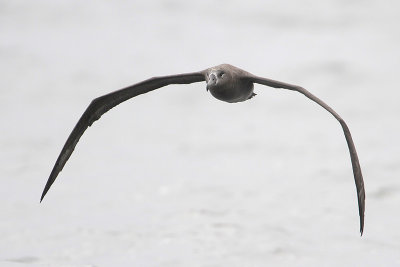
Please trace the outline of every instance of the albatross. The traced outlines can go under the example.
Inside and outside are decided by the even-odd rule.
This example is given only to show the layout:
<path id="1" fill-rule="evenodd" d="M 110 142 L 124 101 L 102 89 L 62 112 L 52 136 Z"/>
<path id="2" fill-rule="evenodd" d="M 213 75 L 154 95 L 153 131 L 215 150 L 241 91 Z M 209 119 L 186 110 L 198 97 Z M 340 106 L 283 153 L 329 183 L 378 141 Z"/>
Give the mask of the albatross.
<path id="1" fill-rule="evenodd" d="M 101 117 L 105 113 L 122 102 L 137 96 L 171 84 L 189 84 L 197 82 L 206 81 L 206 90 L 210 92 L 212 96 L 222 101 L 230 103 L 242 102 L 252 98 L 256 95 L 254 92 L 254 83 L 265 85 L 270 87 L 286 89 L 299 92 L 322 107 L 336 118 L 342 127 L 349 151 L 350 155 L 357 194 L 360 223 L 360 233 L 363 234 L 364 224 L 365 200 L 365 194 L 364 183 L 360 165 L 355 146 L 351 136 L 350 130 L 345 122 L 331 107 L 302 87 L 270 79 L 257 76 L 234 66 L 227 64 L 222 64 L 202 71 L 174 75 L 155 77 L 146 80 L 127 87 L 96 98 L 92 101 L 83 114 L 70 134 L 57 159 L 48 179 L 40 199 L 41 202 L 63 168 L 73 152 L 76 145 L 86 129 Z"/>

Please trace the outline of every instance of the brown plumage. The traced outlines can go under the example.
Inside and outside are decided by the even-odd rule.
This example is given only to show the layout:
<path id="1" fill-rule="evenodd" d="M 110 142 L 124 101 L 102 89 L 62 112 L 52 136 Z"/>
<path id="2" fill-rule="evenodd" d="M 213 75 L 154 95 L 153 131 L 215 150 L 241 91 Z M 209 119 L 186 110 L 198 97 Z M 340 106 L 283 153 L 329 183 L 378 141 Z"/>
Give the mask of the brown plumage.
<path id="1" fill-rule="evenodd" d="M 158 77 L 154 77 L 144 81 L 122 89 L 118 90 L 97 98 L 92 101 L 81 117 L 69 136 L 54 166 L 43 191 L 40 202 L 41 202 L 68 160 L 80 138 L 88 127 L 110 109 L 123 102 L 138 95 L 146 93 L 170 84 L 188 84 L 203 81 L 207 81 L 207 90 L 217 99 L 230 103 L 240 102 L 245 101 L 255 96 L 253 91 L 255 82 L 256 83 L 276 88 L 281 88 L 296 91 L 304 95 L 321 106 L 335 117 L 342 126 L 349 150 L 351 159 L 354 177 L 357 191 L 360 221 L 360 232 L 362 236 L 364 225 L 365 197 L 365 192 L 363 178 L 356 150 L 348 127 L 343 119 L 331 108 L 325 103 L 302 87 L 269 79 L 256 76 L 243 70 L 228 64 L 227 63 L 198 72 Z"/>

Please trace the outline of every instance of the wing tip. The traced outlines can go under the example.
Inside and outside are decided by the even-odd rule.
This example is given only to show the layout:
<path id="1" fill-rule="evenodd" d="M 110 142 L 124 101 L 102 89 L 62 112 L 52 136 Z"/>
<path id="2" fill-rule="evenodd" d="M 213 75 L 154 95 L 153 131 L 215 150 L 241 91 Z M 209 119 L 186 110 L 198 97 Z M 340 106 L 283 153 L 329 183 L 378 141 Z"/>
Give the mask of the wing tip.
<path id="1" fill-rule="evenodd" d="M 364 215 L 363 213 L 360 219 L 360 236 L 364 235 L 363 234 L 364 228 Z"/>
<path id="2" fill-rule="evenodd" d="M 42 193 L 40 200 L 40 204 L 42 202 L 48 190 L 46 187 Z"/>
<path id="3" fill-rule="evenodd" d="M 40 204 L 49 190 L 54 181 L 54 178 L 53 180 L 51 175 L 47 182 L 43 191 L 40 199 Z"/>
<path id="4" fill-rule="evenodd" d="M 364 206 L 361 210 L 360 208 L 360 215 L 359 213 L 360 219 L 360 236 L 364 235 L 363 234 L 364 228 L 364 209 L 365 211 Z"/>

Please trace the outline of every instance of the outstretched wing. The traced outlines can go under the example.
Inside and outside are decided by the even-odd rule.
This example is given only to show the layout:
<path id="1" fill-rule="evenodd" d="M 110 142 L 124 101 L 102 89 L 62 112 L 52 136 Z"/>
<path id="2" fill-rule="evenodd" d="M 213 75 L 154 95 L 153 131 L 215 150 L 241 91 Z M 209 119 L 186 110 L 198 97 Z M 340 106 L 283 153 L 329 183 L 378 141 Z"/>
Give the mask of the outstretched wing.
<path id="1" fill-rule="evenodd" d="M 362 236 L 364 225 L 365 199 L 365 194 L 364 183 L 360 165 L 355 146 L 349 129 L 345 122 L 334 110 L 321 100 L 302 87 L 281 82 L 251 75 L 247 78 L 253 82 L 265 85 L 276 88 L 282 88 L 291 90 L 296 91 L 301 93 L 307 97 L 321 106 L 335 117 L 339 122 L 342 126 L 349 150 L 351 159 L 353 172 L 357 191 L 359 211 L 360 221 L 360 232 Z"/>
<path id="2" fill-rule="evenodd" d="M 44 197 L 54 182 L 57 176 L 61 171 L 71 155 L 80 138 L 88 127 L 92 125 L 97 120 L 106 112 L 117 105 L 131 98 L 148 92 L 170 84 L 188 84 L 205 80 L 204 73 L 202 72 L 194 72 L 196 73 L 191 73 L 167 76 L 159 77 L 155 77 L 125 88 L 118 90 L 97 98 L 92 101 L 83 114 L 69 136 L 57 159 L 43 191 L 40 202 Z"/>

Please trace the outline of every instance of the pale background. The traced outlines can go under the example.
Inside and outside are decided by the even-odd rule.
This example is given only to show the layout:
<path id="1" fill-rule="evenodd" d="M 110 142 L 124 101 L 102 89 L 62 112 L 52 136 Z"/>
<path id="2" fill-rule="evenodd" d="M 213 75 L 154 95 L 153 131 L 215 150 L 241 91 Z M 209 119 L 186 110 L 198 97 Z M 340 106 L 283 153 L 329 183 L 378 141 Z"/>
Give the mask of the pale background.
<path id="1" fill-rule="evenodd" d="M 400 32 L 399 1 L 280 1 L 51 1 L 13 1 L 0 1 L 0 266 L 191 266 L 195 267 L 238 266 L 400 266 L 400 143 L 399 106 Z M 39 198 L 52 167 L 67 137 L 80 116 L 93 98 L 154 76 L 196 71 L 222 63 L 230 63 L 258 75 L 301 85 L 331 105 L 348 122 L 358 151 L 366 185 L 366 216 L 364 236 L 360 238 L 356 193 L 347 146 L 339 123 L 327 112 L 298 93 L 256 85 L 257 97 L 241 104 L 228 104 L 215 100 L 206 92 L 205 83 L 170 86 L 126 102 L 107 113 L 85 133 L 70 160 L 42 203 Z"/>

